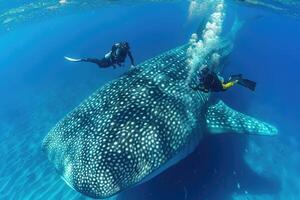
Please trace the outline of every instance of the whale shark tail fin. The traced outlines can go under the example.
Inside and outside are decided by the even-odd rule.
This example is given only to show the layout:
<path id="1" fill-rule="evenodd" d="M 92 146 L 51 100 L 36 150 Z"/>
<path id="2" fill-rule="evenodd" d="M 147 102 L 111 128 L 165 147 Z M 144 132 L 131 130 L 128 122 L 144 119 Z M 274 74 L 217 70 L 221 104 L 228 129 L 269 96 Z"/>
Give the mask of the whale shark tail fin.
<path id="1" fill-rule="evenodd" d="M 218 103 L 209 107 L 207 113 L 206 117 L 207 127 L 210 133 L 214 134 L 218 134 L 227 132 L 240 133 L 244 133 L 260 135 L 269 136 L 275 135 L 279 132 L 275 127 L 267 123 L 263 122 L 234 110 L 226 105 L 224 102 L 220 101 Z"/>

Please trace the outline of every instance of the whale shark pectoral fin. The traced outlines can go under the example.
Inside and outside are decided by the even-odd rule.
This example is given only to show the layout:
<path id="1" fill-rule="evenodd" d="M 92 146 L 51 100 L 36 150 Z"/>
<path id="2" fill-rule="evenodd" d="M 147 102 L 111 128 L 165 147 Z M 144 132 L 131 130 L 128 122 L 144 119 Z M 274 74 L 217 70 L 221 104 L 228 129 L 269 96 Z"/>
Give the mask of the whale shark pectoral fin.
<path id="1" fill-rule="evenodd" d="M 218 103 L 213 105 L 209 107 L 206 115 L 206 119 L 207 127 L 210 133 L 214 134 L 225 133 L 223 132 L 245 133 L 261 135 L 269 136 L 276 135 L 278 132 L 277 128 L 264 122 L 258 120 L 254 118 L 234 110 L 226 105 L 223 101 L 219 101 Z"/>

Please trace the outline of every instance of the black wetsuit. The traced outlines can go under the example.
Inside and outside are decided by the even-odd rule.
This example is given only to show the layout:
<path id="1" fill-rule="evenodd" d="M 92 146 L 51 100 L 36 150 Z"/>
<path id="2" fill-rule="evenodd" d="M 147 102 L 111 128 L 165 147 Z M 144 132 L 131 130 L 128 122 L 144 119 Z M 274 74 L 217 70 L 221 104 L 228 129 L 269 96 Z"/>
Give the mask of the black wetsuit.
<path id="1" fill-rule="evenodd" d="M 210 72 L 210 73 L 206 75 L 206 76 L 202 78 L 204 89 L 204 90 L 208 92 L 208 91 L 217 92 L 221 91 L 225 91 L 225 89 L 223 87 L 222 82 L 218 76 L 218 75 L 212 72 Z"/>
<path id="2" fill-rule="evenodd" d="M 134 64 L 134 60 L 130 50 L 129 44 L 126 42 L 121 42 L 113 45 L 111 51 L 108 53 L 101 59 L 92 58 L 82 59 L 83 62 L 89 62 L 97 64 L 100 68 L 107 68 L 113 66 L 115 69 L 116 65 L 120 66 L 124 63 L 127 56 L 129 57 L 132 65 L 136 65 Z"/>
<path id="3" fill-rule="evenodd" d="M 202 70 L 201 74 L 199 77 L 199 85 L 192 89 L 196 90 L 200 90 L 204 92 L 214 92 L 225 91 L 225 89 L 223 87 L 222 82 L 217 74 L 207 69 L 203 69 L 205 70 Z"/>

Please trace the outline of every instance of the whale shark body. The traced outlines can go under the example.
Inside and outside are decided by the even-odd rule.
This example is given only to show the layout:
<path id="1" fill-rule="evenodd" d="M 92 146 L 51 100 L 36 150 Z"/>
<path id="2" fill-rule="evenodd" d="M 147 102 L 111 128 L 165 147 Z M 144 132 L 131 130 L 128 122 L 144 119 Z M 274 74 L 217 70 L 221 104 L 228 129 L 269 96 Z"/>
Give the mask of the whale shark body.
<path id="1" fill-rule="evenodd" d="M 213 133 L 230 132 L 245 133 L 254 133 L 264 135 L 272 135 L 277 133 L 276 128 L 240 113 L 228 107 L 222 102 L 210 105 L 210 95 L 202 92 L 194 92 L 185 82 L 188 75 L 187 58 L 186 53 L 187 45 L 185 45 L 148 60 L 118 79 L 107 84 L 93 94 L 55 126 L 46 137 L 43 142 L 43 148 L 59 173 L 70 186 L 84 194 L 96 198 L 108 198 L 119 192 L 151 178 L 187 155 L 196 147 L 206 130 Z"/>
<path id="2" fill-rule="evenodd" d="M 278 129 L 268 124 L 231 109 L 222 102 L 212 103 L 210 93 L 192 90 L 189 84 L 195 84 L 197 68 L 203 65 L 213 65 L 212 59 L 217 51 L 220 57 L 225 57 L 231 49 L 230 37 L 224 42 L 214 43 L 219 38 L 218 34 L 222 25 L 222 16 L 223 7 L 221 3 L 216 5 L 216 10 L 212 15 L 203 32 L 203 42 L 197 41 L 168 51 L 158 56 L 145 61 L 119 78 L 108 83 L 94 93 L 71 112 L 52 129 L 44 139 L 42 148 L 58 172 L 68 185 L 77 191 L 90 197 L 103 199 L 112 197 L 125 190 L 148 180 L 160 173 L 184 158 L 193 151 L 205 134 L 217 134 L 225 132 L 240 133 L 251 133 L 261 135 L 275 135 Z M 196 60 L 198 64 L 190 65 Z"/>

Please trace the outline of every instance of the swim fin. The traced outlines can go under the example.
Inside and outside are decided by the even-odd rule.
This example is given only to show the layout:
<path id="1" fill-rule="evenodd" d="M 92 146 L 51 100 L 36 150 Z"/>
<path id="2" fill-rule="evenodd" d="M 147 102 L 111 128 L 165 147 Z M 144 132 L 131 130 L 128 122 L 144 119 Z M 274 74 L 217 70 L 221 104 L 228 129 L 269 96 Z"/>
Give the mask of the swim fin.
<path id="1" fill-rule="evenodd" d="M 237 81 L 235 80 L 239 81 L 237 82 L 238 84 L 247 88 L 253 91 L 255 90 L 256 86 L 256 82 L 246 79 L 242 78 L 242 74 L 238 74 L 236 75 L 231 75 L 229 80 L 232 81 Z"/>
<path id="2" fill-rule="evenodd" d="M 74 62 L 82 62 L 83 60 L 84 59 L 79 59 L 71 58 L 66 56 L 64 57 L 67 61 Z"/>
<path id="3" fill-rule="evenodd" d="M 242 79 L 242 74 L 238 74 L 236 75 L 231 75 L 229 79 L 229 81 L 234 81 Z"/>
<path id="4" fill-rule="evenodd" d="M 241 79 L 236 82 L 240 85 L 245 87 L 253 91 L 255 91 L 256 86 L 256 82 L 246 79 Z"/>

